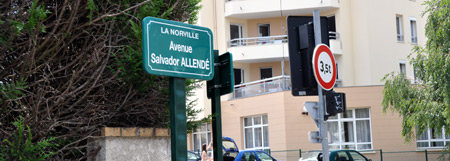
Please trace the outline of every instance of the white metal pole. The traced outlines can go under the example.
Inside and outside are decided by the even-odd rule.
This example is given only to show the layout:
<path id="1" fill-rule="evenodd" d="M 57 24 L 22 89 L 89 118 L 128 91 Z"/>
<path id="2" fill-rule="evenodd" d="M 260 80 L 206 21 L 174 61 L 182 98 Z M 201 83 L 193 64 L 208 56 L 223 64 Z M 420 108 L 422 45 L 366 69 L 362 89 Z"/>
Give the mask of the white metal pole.
<path id="1" fill-rule="evenodd" d="M 318 112 L 320 117 L 319 118 L 319 132 L 322 143 L 322 151 L 323 161 L 329 161 L 329 153 L 327 131 L 327 125 L 324 119 L 325 112 L 323 95 L 322 88 L 319 84 L 318 86 L 319 107 L 319 108 Z M 314 33 L 315 42 L 316 46 L 322 43 L 321 36 L 320 14 L 320 13 L 321 12 L 317 9 L 313 11 L 313 15 Z"/>

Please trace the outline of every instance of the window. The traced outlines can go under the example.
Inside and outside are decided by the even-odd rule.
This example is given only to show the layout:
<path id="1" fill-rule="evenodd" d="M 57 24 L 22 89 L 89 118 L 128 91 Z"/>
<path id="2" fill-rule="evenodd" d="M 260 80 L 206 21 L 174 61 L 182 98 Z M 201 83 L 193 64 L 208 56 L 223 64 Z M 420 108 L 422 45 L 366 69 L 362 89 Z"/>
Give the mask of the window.
<path id="1" fill-rule="evenodd" d="M 328 25 L 329 35 L 329 39 L 337 39 L 338 37 L 336 31 L 336 25 L 335 16 L 333 15 L 334 16 L 329 16 L 328 19 Z"/>
<path id="2" fill-rule="evenodd" d="M 336 79 L 339 80 L 339 68 L 337 60 L 335 66 L 336 64 Z"/>
<path id="3" fill-rule="evenodd" d="M 195 129 L 192 135 L 193 147 L 193 151 L 196 152 L 201 152 L 201 148 L 202 144 L 204 144 L 208 145 L 211 141 L 211 127 L 209 123 L 207 124 L 203 124 L 199 129 Z"/>
<path id="4" fill-rule="evenodd" d="M 369 108 L 361 108 L 359 109 L 348 110 L 344 113 L 339 114 L 336 116 L 330 117 L 328 120 L 328 129 L 331 134 L 331 138 L 330 149 L 347 149 L 364 150 L 368 150 L 372 149 L 371 123 L 370 117 L 370 113 Z"/>
<path id="5" fill-rule="evenodd" d="M 366 158 L 364 156 L 357 152 L 349 151 L 351 152 L 349 152 L 354 161 L 366 161 Z"/>
<path id="6" fill-rule="evenodd" d="M 421 81 L 419 77 L 418 76 L 418 72 L 417 68 L 415 64 L 413 64 L 413 71 L 414 83 L 420 83 Z"/>
<path id="7" fill-rule="evenodd" d="M 402 17 L 401 15 L 397 15 L 396 17 L 396 21 L 397 37 L 397 41 L 399 42 L 403 42 L 403 32 L 402 21 Z"/>
<path id="8" fill-rule="evenodd" d="M 350 161 L 350 158 L 345 151 L 340 151 L 342 152 L 337 152 L 335 158 L 336 161 Z"/>
<path id="9" fill-rule="evenodd" d="M 417 29 L 416 18 L 412 17 L 410 19 L 411 35 L 411 40 L 412 44 L 416 44 L 418 43 L 417 36 Z"/>
<path id="10" fill-rule="evenodd" d="M 271 36 L 270 35 L 270 24 L 260 24 L 258 25 L 259 33 L 259 37 Z"/>
<path id="11" fill-rule="evenodd" d="M 244 83 L 244 70 L 237 68 L 233 68 L 234 75 L 234 79 L 235 85 L 238 85 Z"/>
<path id="12" fill-rule="evenodd" d="M 256 154 L 255 156 L 254 152 L 244 152 L 241 158 L 242 161 L 246 160 L 247 161 L 253 160 L 256 161 Z"/>
<path id="13" fill-rule="evenodd" d="M 341 82 L 342 84 L 342 81 L 339 76 L 339 71 L 340 73 L 338 63 L 336 60 L 336 80 L 335 87 L 341 87 L 342 86 Z"/>
<path id="14" fill-rule="evenodd" d="M 233 46 L 238 46 L 243 45 L 243 41 L 239 39 L 243 38 L 243 26 L 238 24 L 231 24 L 230 27 L 230 44 L 231 48 Z"/>
<path id="15" fill-rule="evenodd" d="M 271 78 L 272 76 L 272 68 L 270 67 L 266 67 L 264 68 L 260 68 L 260 78 L 263 79 Z"/>
<path id="16" fill-rule="evenodd" d="M 258 36 L 261 37 L 266 37 L 264 38 L 259 38 L 258 43 L 258 44 L 262 45 L 260 44 L 265 44 L 270 43 L 270 37 L 267 36 L 270 36 L 270 24 L 259 24 L 258 27 L 258 32 L 259 30 Z"/>
<path id="17" fill-rule="evenodd" d="M 243 118 L 244 126 L 244 145 L 245 149 L 255 149 L 268 151 L 269 149 L 269 138 L 268 123 L 268 119 L 267 115 L 261 115 L 257 116 L 253 116 Z"/>
<path id="18" fill-rule="evenodd" d="M 399 65 L 399 69 L 400 73 L 404 75 L 405 77 L 406 75 L 406 62 L 404 60 L 400 60 Z"/>
<path id="19" fill-rule="evenodd" d="M 445 129 L 443 128 L 441 129 L 428 129 L 421 134 L 417 134 L 416 136 L 418 136 L 416 140 L 417 144 L 417 148 L 443 148 L 446 144 L 450 143 L 450 135 L 445 135 Z"/>
<path id="20" fill-rule="evenodd" d="M 260 160 L 261 161 L 273 161 L 274 159 L 265 153 L 260 151 L 256 151 L 256 153 L 258 157 Z"/>

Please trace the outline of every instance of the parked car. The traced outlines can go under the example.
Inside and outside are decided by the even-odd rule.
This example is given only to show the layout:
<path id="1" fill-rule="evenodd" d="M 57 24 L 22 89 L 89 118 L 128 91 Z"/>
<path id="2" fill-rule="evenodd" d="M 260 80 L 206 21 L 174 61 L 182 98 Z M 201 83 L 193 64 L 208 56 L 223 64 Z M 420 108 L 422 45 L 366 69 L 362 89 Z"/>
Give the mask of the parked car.
<path id="1" fill-rule="evenodd" d="M 321 151 L 317 150 L 318 151 L 309 151 L 298 160 L 301 161 L 317 161 L 317 156 L 318 158 L 319 154 L 321 154 Z"/>
<path id="2" fill-rule="evenodd" d="M 240 151 L 236 158 L 235 157 L 234 161 L 277 161 L 277 160 L 268 154 L 263 151 L 259 150 L 244 150 Z"/>
<path id="3" fill-rule="evenodd" d="M 187 155 L 188 161 L 201 161 L 201 156 L 200 155 L 196 153 L 191 151 L 186 151 L 188 152 Z"/>
<path id="4" fill-rule="evenodd" d="M 367 158 L 363 155 L 357 151 L 353 150 L 332 150 L 334 151 L 330 151 L 329 160 L 330 161 L 372 161 L 372 160 Z M 307 153 L 304 156 L 299 159 L 299 161 L 322 161 L 322 153 L 319 151 L 311 151 Z"/>
<path id="5" fill-rule="evenodd" d="M 278 161 L 271 156 L 263 151 L 259 150 L 241 150 L 240 152 L 236 144 L 232 138 L 227 137 L 223 137 L 222 139 L 223 149 L 223 160 L 226 161 Z"/>
<path id="6" fill-rule="evenodd" d="M 239 151 L 235 142 L 232 138 L 226 137 L 222 137 L 223 153 L 223 155 L 224 161 L 234 161 L 234 159 L 239 153 Z"/>

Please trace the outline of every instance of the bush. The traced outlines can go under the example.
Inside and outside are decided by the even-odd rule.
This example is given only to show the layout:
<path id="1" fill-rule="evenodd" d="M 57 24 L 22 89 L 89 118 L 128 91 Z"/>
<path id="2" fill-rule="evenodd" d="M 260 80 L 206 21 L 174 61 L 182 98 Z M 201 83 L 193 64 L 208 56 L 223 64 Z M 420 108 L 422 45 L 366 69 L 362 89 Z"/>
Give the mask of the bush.
<path id="1" fill-rule="evenodd" d="M 47 151 L 50 147 L 56 147 L 57 144 L 50 143 L 56 139 L 52 137 L 38 142 L 35 144 L 32 143 L 32 136 L 30 128 L 28 125 L 26 125 L 28 133 L 27 135 L 24 128 L 25 127 L 23 118 L 21 116 L 19 119 L 12 123 L 17 129 L 16 133 L 13 135 L 13 139 L 11 141 L 7 139 L 3 140 L 4 145 L 0 146 L 0 161 L 12 160 L 25 161 L 41 161 L 55 154 L 55 152 Z"/>

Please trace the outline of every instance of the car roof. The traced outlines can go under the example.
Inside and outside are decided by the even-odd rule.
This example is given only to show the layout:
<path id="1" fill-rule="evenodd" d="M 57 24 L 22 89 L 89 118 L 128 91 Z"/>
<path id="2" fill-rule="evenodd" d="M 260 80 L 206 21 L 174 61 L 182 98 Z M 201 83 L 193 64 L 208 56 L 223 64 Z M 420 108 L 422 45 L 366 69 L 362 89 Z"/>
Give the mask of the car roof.
<path id="1" fill-rule="evenodd" d="M 330 152 L 341 151 L 356 151 L 358 150 L 348 149 L 337 149 L 335 150 L 329 150 Z M 320 149 L 316 149 L 318 150 L 310 150 L 306 152 L 322 152 L 322 150 Z"/>
<path id="2" fill-rule="evenodd" d="M 240 150 L 240 152 L 263 152 L 265 151 L 259 150 Z"/>
<path id="3" fill-rule="evenodd" d="M 224 140 L 228 140 L 234 142 L 234 140 L 233 139 L 229 137 L 223 136 L 222 139 Z"/>
<path id="4" fill-rule="evenodd" d="M 342 149 L 340 150 L 333 150 L 329 152 L 333 152 L 346 151 L 351 151 L 358 152 L 355 150 Z"/>

